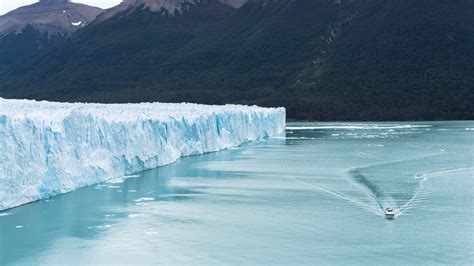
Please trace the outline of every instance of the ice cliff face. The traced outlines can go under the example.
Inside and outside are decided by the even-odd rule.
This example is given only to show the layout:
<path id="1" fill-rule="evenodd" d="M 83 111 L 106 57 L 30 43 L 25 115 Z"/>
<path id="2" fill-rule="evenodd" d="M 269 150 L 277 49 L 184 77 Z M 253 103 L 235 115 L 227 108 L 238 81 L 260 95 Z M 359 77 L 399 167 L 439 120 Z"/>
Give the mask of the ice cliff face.
<path id="1" fill-rule="evenodd" d="M 284 134 L 285 126 L 285 108 L 274 109 L 233 105 L 219 106 L 210 106 L 191 104 L 170 104 L 154 103 L 132 104 L 95 104 L 38 102 L 25 100 L 7 100 L 0 98 L 0 210 L 18 206 L 29 202 L 71 191 L 77 188 L 140 171 L 171 163 L 180 157 L 215 151 L 231 147 L 262 138 Z"/>

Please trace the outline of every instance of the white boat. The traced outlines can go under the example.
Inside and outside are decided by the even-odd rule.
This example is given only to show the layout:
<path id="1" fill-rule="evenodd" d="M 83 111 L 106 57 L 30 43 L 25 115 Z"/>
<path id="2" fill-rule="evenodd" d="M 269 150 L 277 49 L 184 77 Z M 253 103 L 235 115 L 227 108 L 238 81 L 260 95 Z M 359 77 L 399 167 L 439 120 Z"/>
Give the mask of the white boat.
<path id="1" fill-rule="evenodd" d="M 385 217 L 391 219 L 395 217 L 395 213 L 393 208 L 385 208 L 384 213 L 385 213 Z"/>

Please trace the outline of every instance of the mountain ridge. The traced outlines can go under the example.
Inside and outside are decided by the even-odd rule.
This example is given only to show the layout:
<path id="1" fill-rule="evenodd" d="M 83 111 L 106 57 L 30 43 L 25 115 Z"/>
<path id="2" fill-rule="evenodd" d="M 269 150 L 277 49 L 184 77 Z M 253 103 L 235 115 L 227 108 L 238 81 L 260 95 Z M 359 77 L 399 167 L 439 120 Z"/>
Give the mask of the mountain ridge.
<path id="1" fill-rule="evenodd" d="M 101 14 L 97 17 L 96 22 L 104 21 L 118 14 L 128 10 L 129 12 L 137 8 L 142 9 L 148 9 L 153 12 L 161 12 L 166 11 L 168 15 L 182 14 L 184 10 L 203 2 L 210 1 L 208 0 L 124 0 L 118 5 L 106 10 Z M 222 3 L 233 7 L 238 8 L 248 0 L 216 0 Z"/>
<path id="2" fill-rule="evenodd" d="M 98 14 L 102 12 L 102 9 L 81 4 L 72 3 L 68 0 L 42 0 L 39 2 L 18 8 L 0 17 L 0 69 L 6 68 L 11 64 L 18 62 L 43 50 L 50 47 L 66 38 L 78 30 L 83 28 L 93 21 Z"/>
<path id="3" fill-rule="evenodd" d="M 18 33 L 27 25 L 29 24 L 44 32 L 48 32 L 50 34 L 70 34 L 78 29 L 87 25 L 95 19 L 103 10 L 97 7 L 93 7 L 82 4 L 72 3 L 68 0 L 44 0 L 39 2 L 13 10 L 2 16 L 0 16 L 0 35 L 4 35 L 14 31 Z M 75 22 L 81 22 L 78 24 Z"/>

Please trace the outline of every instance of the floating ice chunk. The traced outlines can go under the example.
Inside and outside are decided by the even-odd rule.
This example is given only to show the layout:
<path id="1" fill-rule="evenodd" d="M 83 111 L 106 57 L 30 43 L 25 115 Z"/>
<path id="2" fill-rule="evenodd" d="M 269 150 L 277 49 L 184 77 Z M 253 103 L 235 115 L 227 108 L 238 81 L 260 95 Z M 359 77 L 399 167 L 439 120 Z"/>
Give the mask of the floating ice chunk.
<path id="1" fill-rule="evenodd" d="M 149 201 L 153 201 L 156 199 L 152 197 L 144 197 L 142 198 L 136 199 L 135 202 L 142 202 Z"/>
<path id="2" fill-rule="evenodd" d="M 124 179 L 120 178 L 116 179 L 114 179 L 107 181 L 107 183 L 114 184 L 120 184 L 124 182 Z"/>
<path id="3" fill-rule="evenodd" d="M 128 218 L 135 218 L 142 217 L 146 217 L 146 215 L 144 214 L 130 214 L 129 213 Z"/>
<path id="4" fill-rule="evenodd" d="M 234 105 L 214 106 L 191 104 L 174 104 L 154 103 L 132 104 L 96 104 L 40 102 L 25 100 L 8 100 L 0 98 L 0 210 L 10 208 L 41 199 L 68 192 L 81 187 L 128 175 L 174 162 L 180 157 L 201 154 L 238 146 L 243 143 L 269 137 L 285 135 L 285 108 L 265 108 Z M 109 183 L 108 188 L 121 188 Z"/>
<path id="5" fill-rule="evenodd" d="M 427 128 L 432 126 L 430 125 L 393 125 L 388 124 L 386 125 L 380 124 L 374 125 L 376 124 L 370 125 L 372 124 L 355 124 L 353 125 L 330 125 L 308 126 L 290 126 L 286 127 L 286 130 L 311 130 L 330 129 L 353 130 L 360 130 L 383 129 L 406 129 Z"/>
<path id="6" fill-rule="evenodd" d="M 313 140 L 317 138 L 307 137 L 288 137 L 285 139 L 290 140 Z"/>
<path id="7" fill-rule="evenodd" d="M 106 225 L 100 225 L 95 227 L 100 229 L 104 228 L 110 228 L 113 226 L 109 224 L 104 224 Z"/>
<path id="8" fill-rule="evenodd" d="M 127 175 L 122 177 L 125 179 L 132 178 L 137 178 L 141 176 L 139 175 Z"/>

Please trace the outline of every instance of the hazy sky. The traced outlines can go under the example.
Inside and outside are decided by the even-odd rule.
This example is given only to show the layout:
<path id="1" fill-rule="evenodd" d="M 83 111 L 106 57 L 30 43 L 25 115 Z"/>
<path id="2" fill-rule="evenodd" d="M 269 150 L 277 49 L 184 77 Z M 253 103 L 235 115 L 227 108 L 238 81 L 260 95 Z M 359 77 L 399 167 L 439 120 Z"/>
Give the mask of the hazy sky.
<path id="1" fill-rule="evenodd" d="M 0 0 L 0 15 L 2 15 L 8 12 L 21 6 L 32 4 L 36 2 L 38 2 L 38 0 Z M 108 8 L 116 5 L 120 3 L 122 1 L 120 0 L 72 0 L 72 2 L 81 3 L 93 6 L 95 6 L 103 8 Z"/>

